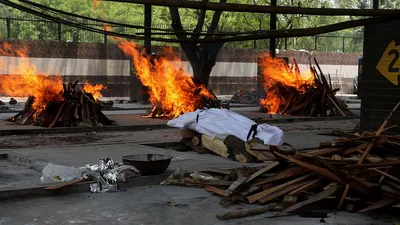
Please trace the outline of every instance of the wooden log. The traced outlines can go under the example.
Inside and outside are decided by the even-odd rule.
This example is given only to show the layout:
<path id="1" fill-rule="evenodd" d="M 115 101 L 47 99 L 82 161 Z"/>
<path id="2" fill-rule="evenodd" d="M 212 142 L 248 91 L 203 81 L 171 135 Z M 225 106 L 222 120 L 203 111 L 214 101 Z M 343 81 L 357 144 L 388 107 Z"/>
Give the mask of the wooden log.
<path id="1" fill-rule="evenodd" d="M 332 90 L 333 86 L 332 85 L 331 76 L 329 72 L 328 74 L 329 82 L 330 90 Z M 340 89 L 339 88 L 339 90 L 340 90 Z"/>
<path id="2" fill-rule="evenodd" d="M 187 139 L 195 137 L 198 133 L 192 130 L 188 129 L 183 129 L 181 130 L 180 131 L 180 135 L 183 137 L 181 138 Z"/>
<path id="3" fill-rule="evenodd" d="M 378 209 L 394 203 L 397 201 L 395 198 L 386 198 L 382 199 L 382 200 L 375 203 L 357 212 L 366 212 L 372 210 Z"/>
<path id="4" fill-rule="evenodd" d="M 280 190 L 278 190 L 258 200 L 258 201 L 260 204 L 264 204 L 269 201 L 271 201 L 292 191 L 302 186 L 303 186 L 309 182 L 310 181 L 303 181 L 305 182 L 296 183 L 286 187 Z"/>
<path id="5" fill-rule="evenodd" d="M 331 90 L 324 74 L 315 57 L 314 56 L 314 61 L 321 75 L 321 80 L 325 88 L 323 89 L 326 90 L 330 91 Z"/>
<path id="6" fill-rule="evenodd" d="M 357 164 L 347 165 L 342 168 L 343 169 L 351 170 L 355 169 L 372 168 L 383 167 L 387 167 L 396 165 L 400 165 L 400 160 L 395 161 L 382 163 L 370 164 Z"/>
<path id="7" fill-rule="evenodd" d="M 323 179 L 319 178 L 317 178 L 300 187 L 294 190 L 289 193 L 289 196 L 297 196 L 303 192 L 307 191 L 319 185 Z"/>
<path id="8" fill-rule="evenodd" d="M 335 148 L 330 148 L 318 149 L 311 151 L 306 152 L 309 154 L 321 156 L 328 155 L 335 153 L 337 153 L 345 150 L 343 149 L 345 148 L 337 147 Z"/>
<path id="9" fill-rule="evenodd" d="M 224 141 L 217 138 L 214 138 L 204 134 L 202 135 L 201 136 L 201 141 L 204 147 L 209 150 L 225 158 L 228 158 L 229 156 L 229 152 L 228 148 L 224 143 Z"/>
<path id="10" fill-rule="evenodd" d="M 285 213 L 291 212 L 305 206 L 310 204 L 324 199 L 332 195 L 338 190 L 339 186 L 340 185 L 333 184 L 335 185 L 331 185 L 323 191 L 302 202 L 300 202 L 289 207 L 285 209 L 280 213 L 277 215 L 281 215 Z"/>
<path id="11" fill-rule="evenodd" d="M 192 144 L 192 145 L 189 146 L 191 149 L 200 154 L 205 154 L 209 153 L 209 150 L 202 146 L 196 146 Z"/>
<path id="12" fill-rule="evenodd" d="M 201 143 L 201 135 L 197 135 L 193 137 L 192 140 L 192 144 L 195 146 L 199 146 Z"/>
<path id="13" fill-rule="evenodd" d="M 282 111 L 281 114 L 286 114 L 286 112 L 288 109 L 292 104 L 292 102 L 294 98 L 295 92 L 292 92 L 289 97 L 288 100 L 288 102 L 285 107 Z"/>
<path id="14" fill-rule="evenodd" d="M 228 189 L 224 191 L 224 196 L 231 196 L 237 188 L 246 182 L 246 180 L 250 177 L 243 175 L 245 174 L 240 174 L 234 183 L 230 186 L 229 187 Z"/>
<path id="15" fill-rule="evenodd" d="M 315 156 L 315 159 L 324 165 L 344 182 L 348 185 L 357 190 L 357 191 L 374 200 L 378 199 L 380 197 L 379 195 L 373 187 L 374 185 L 370 184 L 362 179 L 349 175 L 345 173 L 335 166 L 327 161 L 319 157 Z"/>
<path id="16" fill-rule="evenodd" d="M 76 178 L 74 179 L 73 179 L 69 181 L 63 182 L 50 186 L 43 188 L 46 190 L 55 190 L 68 186 L 81 182 L 88 180 L 85 178 Z"/>
<path id="17" fill-rule="evenodd" d="M 284 208 L 287 208 L 295 204 L 296 204 L 297 200 L 298 200 L 298 196 L 286 195 L 285 196 L 282 202 Z"/>
<path id="18" fill-rule="evenodd" d="M 59 118 L 61 114 L 63 111 L 65 104 L 65 102 L 63 102 L 55 117 L 51 123 L 49 124 L 48 128 L 50 128 L 54 127 L 54 126 Z"/>
<path id="19" fill-rule="evenodd" d="M 224 190 L 218 188 L 213 186 L 207 185 L 206 184 L 205 189 L 206 191 L 214 193 L 220 196 L 224 196 Z"/>
<path id="20" fill-rule="evenodd" d="M 400 183 L 400 179 L 398 179 L 398 178 L 387 173 L 379 170 L 375 168 L 373 168 L 373 170 L 383 175 L 384 176 L 389 178 L 395 181 Z"/>
<path id="21" fill-rule="evenodd" d="M 251 144 L 246 142 L 245 145 L 246 152 L 253 156 L 260 161 L 276 161 L 276 158 L 274 154 L 270 151 L 260 151 L 252 150 L 251 148 Z M 266 149 L 270 147 L 262 144 L 260 144 L 259 148 L 261 145 L 266 147 L 264 148 Z"/>
<path id="22" fill-rule="evenodd" d="M 245 142 L 235 136 L 231 135 L 229 135 L 225 138 L 224 143 L 228 148 L 229 148 L 233 155 L 236 160 L 243 163 L 246 163 L 254 161 L 254 157 L 247 152 L 246 149 Z"/>
<path id="23" fill-rule="evenodd" d="M 274 187 L 263 191 L 259 193 L 252 195 L 247 198 L 250 204 L 251 203 L 252 203 L 259 200 L 259 199 L 263 198 L 268 195 L 282 189 L 293 184 L 306 180 L 313 176 L 313 174 L 307 174 L 307 175 L 297 178 L 280 185 Z"/>
<path id="24" fill-rule="evenodd" d="M 336 110 L 338 110 L 338 112 L 339 112 L 341 116 L 346 116 L 346 113 L 344 112 L 343 111 L 331 96 L 327 95 L 327 97 L 334 106 L 335 106 Z"/>
<path id="25" fill-rule="evenodd" d="M 355 147 L 351 148 L 348 149 L 343 152 L 343 155 L 347 155 L 352 154 L 360 150 L 366 149 L 365 148 L 369 145 L 366 143 L 364 143 Z"/>
<path id="26" fill-rule="evenodd" d="M 269 211 L 276 207 L 276 203 L 272 203 L 265 206 L 258 208 L 247 210 L 238 211 L 225 213 L 216 215 L 217 217 L 218 218 L 222 220 L 227 220 L 237 218 L 241 218 L 249 216 L 258 215 Z"/>
<path id="27" fill-rule="evenodd" d="M 385 120 L 381 125 L 375 135 L 379 136 L 381 134 L 394 113 L 400 105 L 400 100 Z M 365 158 L 369 153 L 372 148 L 373 144 L 374 146 L 375 139 L 368 144 L 368 145 L 366 149 L 362 155 L 358 164 L 362 164 Z M 342 206 L 344 201 L 345 196 L 346 197 L 350 187 L 349 185 L 346 185 L 345 189 L 343 193 L 340 201 L 338 206 L 339 210 Z"/>
<path id="28" fill-rule="evenodd" d="M 275 153 L 278 155 L 290 161 L 308 169 L 311 171 L 326 177 L 334 181 L 339 183 L 343 183 L 339 177 L 333 173 L 328 170 L 324 169 L 324 168 L 313 165 L 296 159 L 282 155 L 283 154 Z"/>
<path id="29" fill-rule="evenodd" d="M 271 151 L 270 146 L 268 145 L 264 145 L 263 143 L 259 143 L 249 142 L 250 141 L 246 142 L 249 144 L 250 148 L 250 150 L 255 151 Z"/>
<path id="30" fill-rule="evenodd" d="M 257 177 L 266 172 L 274 168 L 279 165 L 279 162 L 275 162 L 261 169 L 255 173 L 251 175 L 245 183 L 247 183 L 253 180 Z"/>
<path id="31" fill-rule="evenodd" d="M 256 183 L 253 185 L 261 185 L 284 179 L 295 176 L 300 175 L 309 171 L 305 168 L 301 167 L 291 167 L 279 173 L 262 181 Z"/>

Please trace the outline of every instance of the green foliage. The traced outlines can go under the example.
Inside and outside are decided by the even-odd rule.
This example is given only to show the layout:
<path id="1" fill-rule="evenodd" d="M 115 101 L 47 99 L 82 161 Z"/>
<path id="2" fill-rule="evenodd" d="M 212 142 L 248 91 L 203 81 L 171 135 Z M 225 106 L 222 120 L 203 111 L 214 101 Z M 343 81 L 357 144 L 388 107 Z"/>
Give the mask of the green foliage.
<path id="1" fill-rule="evenodd" d="M 132 24 L 143 25 L 144 15 L 144 5 L 101 1 L 95 4 L 90 0 L 32 0 L 51 7 L 81 15 Z M 315 37 L 306 37 L 282 39 L 277 39 L 277 48 L 282 49 L 302 49 L 311 50 L 328 51 L 361 52 L 362 48 L 363 28 L 357 28 L 340 31 L 326 35 L 339 37 L 318 37 L 316 42 Z M 8 37 L 22 39 L 58 39 L 59 24 L 49 22 L 10 20 L 10 34 L 7 29 L 6 17 L 25 19 L 39 19 L 0 4 L 0 33 L 0 37 Z M 223 12 L 219 24 L 218 31 L 242 31 L 269 30 L 269 14 L 256 13 Z M 290 15 L 277 15 L 277 29 L 285 29 L 304 28 L 320 26 L 358 18 L 350 16 L 335 16 L 330 17 L 322 16 Z M 364 9 L 372 7 L 372 0 L 278 0 L 278 5 L 283 6 L 324 8 L 360 8 Z M 61 34 L 62 40 L 94 42 L 104 42 L 104 35 L 93 33 L 62 25 Z M 163 28 L 170 28 L 171 21 L 168 7 L 154 7 L 152 13 L 152 23 L 154 27 Z M 184 30 L 193 31 L 201 10 L 187 9 L 179 9 Z M 224 47 L 245 48 L 268 48 L 269 40 L 258 40 L 230 43 L 226 43 Z M 400 7 L 400 0 L 380 0 L 380 8 L 392 9 Z M 271 0 L 227 0 L 231 3 L 239 3 L 263 5 L 269 5 Z M 144 30 L 120 27 L 113 27 L 113 31 L 133 34 Z M 210 24 L 213 13 L 207 12 L 203 30 L 205 31 Z M 97 24 L 98 28 L 102 28 L 102 24 Z M 154 42 L 158 45 L 165 44 Z"/>

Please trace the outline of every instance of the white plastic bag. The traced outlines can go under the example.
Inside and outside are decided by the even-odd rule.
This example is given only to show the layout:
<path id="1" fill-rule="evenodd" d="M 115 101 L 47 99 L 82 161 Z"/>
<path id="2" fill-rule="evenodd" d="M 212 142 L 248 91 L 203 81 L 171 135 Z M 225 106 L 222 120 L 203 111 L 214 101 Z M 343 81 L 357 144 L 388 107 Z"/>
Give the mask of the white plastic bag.
<path id="1" fill-rule="evenodd" d="M 168 121 L 168 126 L 179 128 L 186 128 L 191 129 L 203 134 L 224 140 L 229 135 L 233 135 L 244 141 L 247 141 L 247 137 L 252 126 L 256 124 L 253 120 L 227 109 L 223 109 L 211 108 L 212 109 L 200 110 L 200 109 L 194 112 L 184 114 L 178 118 Z M 267 145 L 273 145 L 278 146 L 283 143 L 283 132 L 280 128 L 266 124 L 259 124 L 257 127 L 257 133 L 254 137 L 260 138 Z M 253 139 L 252 133 L 249 139 Z"/>
<path id="2" fill-rule="evenodd" d="M 75 178 L 78 178 L 82 176 L 82 173 L 80 169 L 72 167 L 60 165 L 47 164 L 42 171 L 41 183 L 45 184 L 59 182 L 63 182 L 71 180 Z"/>

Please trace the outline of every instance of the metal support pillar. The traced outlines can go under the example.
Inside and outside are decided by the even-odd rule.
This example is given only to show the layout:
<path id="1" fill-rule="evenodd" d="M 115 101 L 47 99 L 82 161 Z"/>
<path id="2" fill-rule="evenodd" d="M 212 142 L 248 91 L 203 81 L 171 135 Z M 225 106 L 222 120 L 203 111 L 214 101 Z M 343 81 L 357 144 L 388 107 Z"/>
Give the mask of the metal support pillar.
<path id="1" fill-rule="evenodd" d="M 276 13 L 271 13 L 270 16 L 270 29 L 271 31 L 276 30 L 276 23 L 277 17 Z M 276 47 L 276 40 L 275 38 L 271 38 L 270 41 L 270 55 L 273 57 L 277 56 L 276 55 L 276 51 L 275 53 Z M 277 4 L 277 0 L 271 0 L 271 6 L 276 6 Z"/>
<path id="2" fill-rule="evenodd" d="M 150 41 L 151 35 L 151 29 L 149 29 L 147 28 L 151 28 L 152 12 L 152 6 L 147 4 L 145 4 L 144 9 L 144 25 L 147 29 L 145 29 L 144 32 L 145 37 L 144 46 L 146 50 L 147 54 L 151 54 L 151 39 Z"/>
<path id="3" fill-rule="evenodd" d="M 379 0 L 373 0 L 373 9 L 379 9 Z"/>
<path id="4" fill-rule="evenodd" d="M 57 37 L 58 41 L 61 41 L 62 37 L 62 27 L 61 23 L 58 23 L 57 29 L 58 31 L 58 39 Z"/>
<path id="5" fill-rule="evenodd" d="M 10 26 L 11 22 L 11 19 L 10 18 L 6 18 L 6 23 L 7 35 L 7 39 L 10 39 L 11 37 L 11 27 L 10 29 L 11 25 Z"/>
<path id="6" fill-rule="evenodd" d="M 145 38 L 144 43 L 144 47 L 145 49 L 147 54 L 149 55 L 152 53 L 151 46 L 151 29 L 150 29 L 152 25 L 152 6 L 148 4 L 145 4 L 144 7 L 144 27 L 145 25 L 144 34 Z M 148 93 L 148 88 L 144 86 L 142 86 L 142 92 L 141 96 L 142 98 L 142 102 L 148 102 L 150 97 Z"/>

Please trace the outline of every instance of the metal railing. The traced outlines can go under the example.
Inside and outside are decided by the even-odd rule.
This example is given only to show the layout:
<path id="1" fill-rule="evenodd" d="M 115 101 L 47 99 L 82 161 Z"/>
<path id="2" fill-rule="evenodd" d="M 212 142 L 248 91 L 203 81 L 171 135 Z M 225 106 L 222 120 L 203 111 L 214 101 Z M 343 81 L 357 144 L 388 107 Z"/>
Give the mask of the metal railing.
<path id="1" fill-rule="evenodd" d="M 113 43 L 114 39 L 106 35 L 94 32 L 76 28 L 50 21 L 38 19 L 8 18 L 0 18 L 0 38 L 7 39 L 32 40 L 53 40 L 73 42 Z M 363 52 L 363 37 L 357 37 L 334 35 L 320 35 L 318 36 L 291 38 L 285 38 L 277 39 L 277 48 L 281 50 L 300 50 L 334 52 Z M 223 46 L 226 48 L 247 49 L 269 49 L 269 40 L 257 40 L 253 41 L 246 41 L 227 43 Z M 110 26 L 113 31 L 129 34 L 144 33 L 143 29 L 130 28 L 118 26 Z M 151 45 L 160 46 L 180 46 L 176 43 L 167 43 L 154 41 Z M 153 28 L 170 29 L 169 24 L 152 24 Z M 99 29 L 103 29 L 103 24 L 100 23 L 86 22 L 86 24 Z M 170 38 L 176 38 L 172 35 L 160 35 L 157 37 Z M 143 21 L 132 23 L 128 23 L 134 25 L 143 25 Z M 144 41 L 136 41 L 140 44 Z"/>

